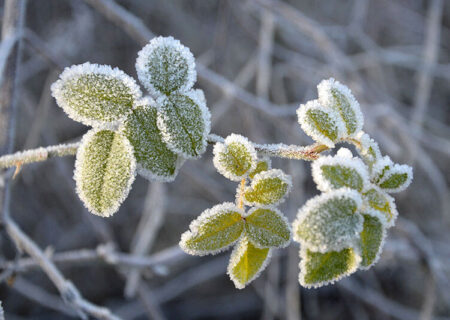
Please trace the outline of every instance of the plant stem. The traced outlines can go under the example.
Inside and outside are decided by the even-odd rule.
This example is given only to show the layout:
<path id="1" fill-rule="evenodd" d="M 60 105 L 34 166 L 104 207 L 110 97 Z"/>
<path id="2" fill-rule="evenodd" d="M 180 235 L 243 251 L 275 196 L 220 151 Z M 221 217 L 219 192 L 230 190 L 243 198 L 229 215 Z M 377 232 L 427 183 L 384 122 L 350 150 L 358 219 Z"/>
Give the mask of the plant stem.
<path id="1" fill-rule="evenodd" d="M 42 147 L 18 152 L 6 155 L 0 157 L 0 169 L 5 168 L 15 167 L 20 169 L 21 165 L 38 162 L 42 162 L 54 157 L 59 157 L 75 155 L 80 144 L 80 142 L 75 142 L 75 143 L 55 145 L 56 146 Z M 286 145 L 281 143 L 279 144 L 267 144 L 263 145 L 259 144 L 254 145 L 256 150 L 261 153 L 268 156 L 307 161 L 316 160 L 321 152 L 328 150 L 328 147 L 320 144 L 313 144 L 309 146 Z M 218 142 L 223 142 L 224 138 L 214 134 L 208 135 L 208 142 L 212 144 Z"/>
<path id="2" fill-rule="evenodd" d="M 243 209 L 244 207 L 244 198 L 243 196 L 246 184 L 246 178 L 245 178 L 241 180 L 240 185 L 238 201 L 238 208 Z"/>

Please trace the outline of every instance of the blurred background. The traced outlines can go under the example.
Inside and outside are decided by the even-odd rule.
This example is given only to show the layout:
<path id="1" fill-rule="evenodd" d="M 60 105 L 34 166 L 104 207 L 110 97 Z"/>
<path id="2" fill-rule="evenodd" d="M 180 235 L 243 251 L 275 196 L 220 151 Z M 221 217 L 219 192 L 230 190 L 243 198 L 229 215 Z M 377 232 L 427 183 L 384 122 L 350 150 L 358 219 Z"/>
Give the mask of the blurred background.
<path id="1" fill-rule="evenodd" d="M 312 143 L 297 124 L 295 111 L 299 104 L 317 97 L 316 85 L 324 78 L 334 77 L 351 88 L 365 115 L 365 130 L 379 143 L 383 154 L 388 154 L 396 162 L 414 166 L 414 181 L 408 189 L 395 197 L 400 216 L 395 227 L 390 230 L 380 262 L 367 272 L 360 271 L 336 284 L 318 289 L 302 289 L 298 283 L 298 243 L 277 251 L 270 264 L 260 277 L 244 290 L 236 290 L 226 274 L 229 252 L 211 257 L 190 257 L 177 248 L 180 235 L 202 211 L 218 203 L 234 200 L 235 185 L 216 172 L 212 164 L 211 146 L 200 160 L 186 162 L 174 183 L 167 184 L 151 183 L 138 176 L 128 198 L 112 218 L 104 219 L 88 213 L 76 195 L 72 177 L 74 157 L 59 158 L 25 166 L 11 183 L 11 216 L 90 302 L 107 307 L 116 315 L 126 319 L 450 319 L 450 210 L 448 185 L 450 178 L 450 2 L 446 0 L 387 0 L 293 1 L 252 0 L 247 1 L 155 0 L 29 0 L 27 4 L 22 53 L 18 75 L 17 126 L 14 151 L 80 140 L 87 128 L 69 119 L 50 96 L 50 87 L 64 67 L 88 61 L 118 67 L 134 77 L 137 52 L 155 35 L 173 36 L 191 49 L 197 59 L 198 87 L 204 90 L 212 116 L 212 132 L 224 136 L 237 132 L 257 143 L 282 143 L 304 145 Z M 17 252 L 3 229 L 1 234 L 0 295 L 6 319 L 69 319 L 77 316 L 73 308 L 64 302 L 53 284 L 31 258 Z M 309 162 L 273 159 L 273 167 L 280 168 L 293 176 L 294 187 L 282 210 L 291 222 L 306 200 L 319 193 L 312 181 Z M 4 1 L 0 1 L 0 16 L 4 18 Z"/>

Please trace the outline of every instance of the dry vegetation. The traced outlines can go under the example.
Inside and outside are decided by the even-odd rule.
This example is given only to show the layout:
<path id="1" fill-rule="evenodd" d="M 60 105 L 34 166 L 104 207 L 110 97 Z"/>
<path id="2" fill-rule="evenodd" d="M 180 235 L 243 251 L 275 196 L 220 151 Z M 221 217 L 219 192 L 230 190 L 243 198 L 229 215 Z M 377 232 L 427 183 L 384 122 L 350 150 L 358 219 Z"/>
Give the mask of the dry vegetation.
<path id="1" fill-rule="evenodd" d="M 388 240 L 380 262 L 368 272 L 360 272 L 334 285 L 315 290 L 301 289 L 298 283 L 298 246 L 294 244 L 278 253 L 262 276 L 243 291 L 236 290 L 225 274 L 227 255 L 197 258 L 188 256 L 177 247 L 180 236 L 197 214 L 219 202 L 233 200 L 235 187 L 214 170 L 210 148 L 202 158 L 185 164 L 175 182 L 169 184 L 149 183 L 140 177 L 120 211 L 111 218 L 105 219 L 89 214 L 75 194 L 72 176 L 74 157 L 59 158 L 23 166 L 13 179 L 14 170 L 3 170 L 0 182 L 2 212 L 0 295 L 6 319 L 63 319 L 90 314 L 94 318 L 159 319 L 443 319 L 450 316 L 450 197 L 448 186 L 450 179 L 450 3 L 445 0 L 405 0 L 279 1 L 269 0 L 235 1 L 214 1 L 62 0 L 28 0 L 23 29 L 19 21 L 9 17 L 5 2 L 20 4 L 23 0 L 1 1 L 3 40 L 0 47 L 1 92 L 0 117 L 0 150 L 2 154 L 65 142 L 76 142 L 87 129 L 71 120 L 55 104 L 49 88 L 64 67 L 88 61 L 116 66 L 135 76 L 134 64 L 138 50 L 154 35 L 172 35 L 191 49 L 198 61 L 199 86 L 204 90 L 213 119 L 212 132 L 225 136 L 233 132 L 243 134 L 256 143 L 284 142 L 305 145 L 312 141 L 300 131 L 295 114 L 298 104 L 314 98 L 318 81 L 333 76 L 349 86 L 361 104 L 365 119 L 365 129 L 395 161 L 414 165 L 415 179 L 410 188 L 397 197 L 400 217 Z M 311 196 L 318 193 L 311 179 L 309 162 L 276 159 L 275 164 L 293 176 L 294 186 L 289 199 L 282 207 L 291 222 L 299 207 Z M 15 113 L 11 110 L 15 82 Z M 21 40 L 22 51 L 15 40 Z M 23 250 L 17 251 L 14 242 Z"/>

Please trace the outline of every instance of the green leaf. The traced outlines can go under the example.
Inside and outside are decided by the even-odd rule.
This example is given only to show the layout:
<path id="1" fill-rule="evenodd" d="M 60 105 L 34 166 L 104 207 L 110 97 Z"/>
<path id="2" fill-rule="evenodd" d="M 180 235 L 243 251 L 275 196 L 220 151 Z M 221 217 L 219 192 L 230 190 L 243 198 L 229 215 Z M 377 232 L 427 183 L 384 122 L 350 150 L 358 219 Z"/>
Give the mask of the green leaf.
<path id="1" fill-rule="evenodd" d="M 383 175 L 378 182 L 379 187 L 388 192 L 394 193 L 395 192 L 399 192 L 404 190 L 408 187 L 412 180 L 413 172 L 411 166 L 395 164 L 391 167 L 385 171 Z"/>
<path id="2" fill-rule="evenodd" d="M 59 80 L 54 83 L 51 88 L 53 97 L 55 97 L 57 103 L 68 115 L 72 119 L 87 125 L 98 126 L 114 123 L 122 119 L 131 111 L 134 101 L 141 97 L 141 91 L 133 79 L 117 68 L 113 69 L 109 66 L 86 63 L 80 65 L 76 65 L 65 69 L 61 75 Z"/>
<path id="3" fill-rule="evenodd" d="M 238 289 L 242 289 L 249 283 L 259 276 L 260 272 L 264 270 L 267 265 L 270 258 L 270 248 L 265 248 L 261 249 L 256 247 L 245 237 L 243 237 L 233 251 L 230 260 L 227 273 L 229 274 L 230 278 Z"/>
<path id="4" fill-rule="evenodd" d="M 312 163 L 312 172 L 313 178 L 317 185 L 318 189 L 324 192 L 345 187 L 356 190 L 360 192 L 364 189 L 369 182 L 369 175 L 367 167 L 361 159 L 353 157 L 351 151 L 345 148 L 340 148 L 336 156 L 327 156 L 321 157 Z"/>
<path id="5" fill-rule="evenodd" d="M 300 107 L 297 111 L 299 122 L 305 133 L 314 139 L 314 140 L 327 146 L 333 148 L 335 144 L 340 138 L 345 129 L 345 125 L 337 112 L 319 104 L 318 100 L 314 100 L 300 106 Z"/>
<path id="6" fill-rule="evenodd" d="M 393 225 L 398 214 L 395 205 L 394 199 L 387 194 L 383 191 L 375 187 L 373 187 L 367 191 L 363 193 L 363 200 L 367 203 L 369 207 L 380 212 L 385 216 L 386 222 L 388 227 L 393 226 Z"/>
<path id="7" fill-rule="evenodd" d="M 224 143 L 216 143 L 213 151 L 214 155 L 213 163 L 218 171 L 227 178 L 234 181 L 239 181 L 246 177 L 248 173 L 254 170 L 257 162 L 257 154 L 252 144 L 248 140 L 248 139 L 240 135 L 232 134 L 225 139 Z"/>
<path id="8" fill-rule="evenodd" d="M 363 214 L 364 219 L 363 230 L 360 235 L 361 257 L 362 258 L 361 265 L 362 268 L 367 269 L 371 267 L 378 259 L 381 252 L 382 246 L 383 241 L 385 236 L 385 229 L 383 224 L 380 219 L 375 216 L 367 214 Z"/>
<path id="9" fill-rule="evenodd" d="M 329 251 L 338 251 L 350 245 L 359 237 L 359 233 L 362 231 L 363 219 L 357 211 L 360 207 L 362 203 L 360 195 L 354 190 L 344 188 L 324 193 L 309 200 L 299 211 L 293 227 L 294 233 L 294 239 L 311 250 L 318 251 L 323 253 Z"/>
<path id="10" fill-rule="evenodd" d="M 254 178 L 250 187 L 246 188 L 244 192 L 244 199 L 246 204 L 251 205 L 275 205 L 281 203 L 290 190 L 292 183 L 291 178 L 278 169 L 273 169 L 257 174 Z"/>
<path id="11" fill-rule="evenodd" d="M 174 152 L 180 154 L 186 158 L 198 158 L 206 149 L 207 139 L 210 129 L 210 113 L 206 106 L 202 101 L 198 99 L 198 93 L 192 91 L 182 94 L 174 94 L 166 98 L 157 99 L 160 106 L 158 113 L 158 117 L 157 124 L 162 134 L 163 141 L 167 144 L 168 148 Z"/>
<path id="12" fill-rule="evenodd" d="M 94 129 L 88 132 L 82 139 L 81 145 L 77 151 L 74 176 L 76 183 L 77 193 L 91 213 L 105 217 L 111 216 L 117 210 L 128 194 L 135 176 L 136 165 L 132 147 L 126 137 L 119 133 L 108 130 L 102 130 L 98 131 Z"/>
<path id="13" fill-rule="evenodd" d="M 300 273 L 299 280 L 301 285 L 308 288 L 314 287 L 315 288 L 329 284 L 339 280 L 344 277 L 349 275 L 357 270 L 358 265 L 361 259 L 352 248 L 346 248 L 339 251 L 333 251 L 324 253 L 314 252 L 303 247 L 300 252 L 301 261 L 300 266 Z"/>
<path id="14" fill-rule="evenodd" d="M 332 78 L 323 81 L 318 86 L 318 93 L 319 101 L 323 106 L 331 108 L 337 111 L 345 124 L 346 132 L 346 136 L 351 136 L 359 132 L 363 126 L 363 117 L 358 103 L 348 88 Z"/>
<path id="15" fill-rule="evenodd" d="M 136 67 L 139 79 L 144 86 L 153 94 L 157 96 L 163 94 L 168 95 L 176 91 L 186 91 L 191 89 L 196 80 L 195 62 L 192 54 L 188 48 L 184 46 L 177 40 L 171 37 L 156 37 L 138 53 L 138 57 L 136 63 Z"/>
<path id="16" fill-rule="evenodd" d="M 283 214 L 274 208 L 253 208 L 248 212 L 248 216 L 245 219 L 245 230 L 250 241 L 258 248 L 280 248 L 285 247 L 290 243 L 291 237 L 291 232 L 288 221 L 283 215 Z"/>
<path id="17" fill-rule="evenodd" d="M 366 163 L 370 166 L 372 166 L 375 162 L 381 158 L 381 153 L 378 145 L 368 134 L 363 132 L 364 131 L 361 131 L 357 134 L 356 138 L 360 143 L 360 144 L 357 148 L 358 153 L 359 153 Z"/>
<path id="18" fill-rule="evenodd" d="M 250 179 L 254 179 L 255 175 L 259 173 L 267 171 L 270 169 L 271 169 L 271 162 L 270 158 L 266 157 L 262 159 L 258 159 L 255 169 L 251 172 L 249 173 L 249 177 Z"/>
<path id="19" fill-rule="evenodd" d="M 137 161 L 137 165 L 138 173 L 151 180 L 166 181 L 172 181 L 176 176 L 178 169 L 182 162 L 182 158 L 172 152 L 162 140 L 160 131 L 157 126 L 157 109 L 155 106 L 155 102 L 149 99 L 142 99 L 128 116 L 123 125 L 122 130 L 132 145 L 134 150 L 134 155 Z"/>
<path id="20" fill-rule="evenodd" d="M 190 224 L 190 231 L 185 232 L 181 237 L 180 246 L 186 253 L 193 255 L 199 255 L 214 254 L 224 250 L 236 242 L 240 237 L 244 229 L 244 221 L 242 217 L 244 213 L 232 203 L 223 203 L 205 211 L 195 220 Z"/>

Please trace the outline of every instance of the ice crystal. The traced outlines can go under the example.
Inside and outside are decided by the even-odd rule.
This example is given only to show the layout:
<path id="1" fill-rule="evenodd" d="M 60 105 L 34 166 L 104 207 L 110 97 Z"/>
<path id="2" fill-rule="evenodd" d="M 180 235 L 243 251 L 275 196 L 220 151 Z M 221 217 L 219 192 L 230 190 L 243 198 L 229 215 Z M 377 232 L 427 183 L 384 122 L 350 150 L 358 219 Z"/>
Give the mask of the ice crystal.
<path id="1" fill-rule="evenodd" d="M 77 153 L 76 158 L 74 176 L 77 192 L 84 204 L 92 213 L 105 217 L 110 216 L 117 211 L 120 205 L 127 196 L 134 180 L 135 175 L 136 163 L 133 154 L 133 149 L 127 138 L 120 133 L 107 130 L 101 130 L 91 129 L 83 138 Z"/>
<path id="2" fill-rule="evenodd" d="M 152 94 L 157 96 L 163 94 L 168 95 L 176 91 L 186 91 L 191 89 L 196 80 L 195 61 L 193 56 L 189 49 L 181 44 L 179 40 L 176 40 L 172 37 L 156 37 L 139 52 L 136 64 L 136 68 L 139 80 L 149 91 Z"/>
<path id="3" fill-rule="evenodd" d="M 53 97 L 55 98 L 57 103 L 68 115 L 72 119 L 87 125 L 96 126 L 106 126 L 124 118 L 131 110 L 135 100 L 141 98 L 141 92 L 134 79 L 130 77 L 120 70 L 109 66 L 87 63 L 82 64 L 69 67 L 64 70 L 59 79 L 51 87 Z"/>

